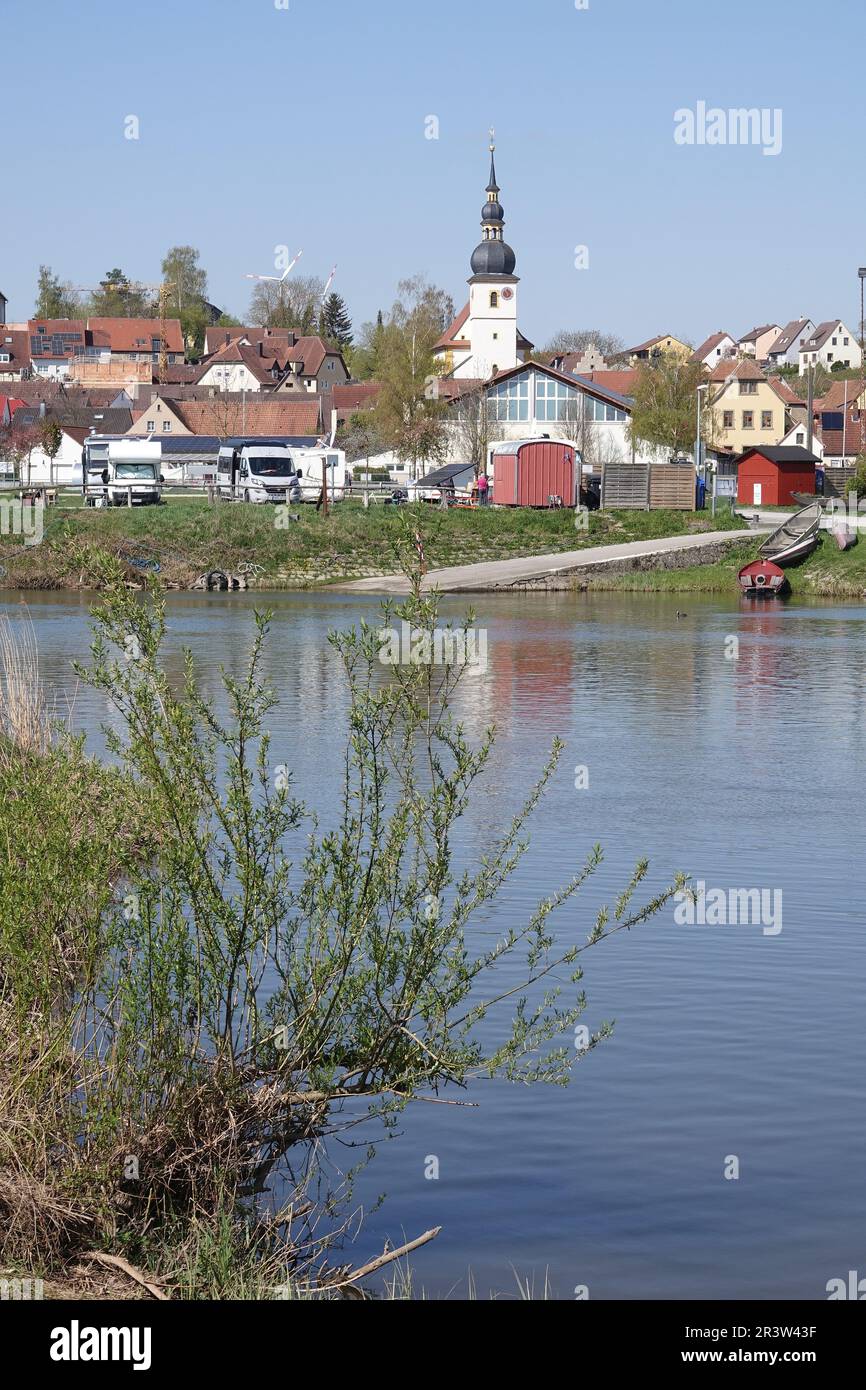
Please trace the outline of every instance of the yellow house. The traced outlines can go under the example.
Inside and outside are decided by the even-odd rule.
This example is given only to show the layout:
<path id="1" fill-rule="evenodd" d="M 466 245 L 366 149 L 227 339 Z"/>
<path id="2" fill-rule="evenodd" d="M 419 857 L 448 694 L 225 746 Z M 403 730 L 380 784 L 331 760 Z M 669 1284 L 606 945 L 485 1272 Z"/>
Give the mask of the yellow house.
<path id="1" fill-rule="evenodd" d="M 738 454 L 761 444 L 772 445 L 779 444 L 789 431 L 793 422 L 792 408 L 797 398 L 786 384 L 777 379 L 768 379 L 752 359 L 720 363 L 709 376 L 709 417 L 705 437 L 710 445 L 731 450 Z"/>
<path id="2" fill-rule="evenodd" d="M 692 347 L 670 334 L 657 336 L 639 345 L 628 350 L 628 356 L 632 365 L 666 354 L 670 354 L 684 361 L 691 357 L 693 351 Z"/>

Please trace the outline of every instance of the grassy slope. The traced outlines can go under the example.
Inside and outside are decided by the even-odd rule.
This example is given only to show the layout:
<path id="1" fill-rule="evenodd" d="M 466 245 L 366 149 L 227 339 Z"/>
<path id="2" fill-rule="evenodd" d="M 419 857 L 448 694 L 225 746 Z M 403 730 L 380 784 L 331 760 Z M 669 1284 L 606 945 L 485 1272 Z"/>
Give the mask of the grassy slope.
<path id="1" fill-rule="evenodd" d="M 425 534 L 427 561 L 431 567 L 562 551 L 593 545 L 740 526 L 730 518 L 675 511 L 592 513 L 588 532 L 576 529 L 574 514 L 568 510 L 551 512 L 516 509 L 455 510 L 445 513 L 427 506 L 400 509 L 343 504 L 327 519 L 309 506 L 300 507 L 300 522 L 278 530 L 274 508 L 241 504 L 212 506 L 194 499 L 158 508 L 60 511 L 48 514 L 43 545 L 24 548 L 18 537 L 0 536 L 0 563 L 7 573 L 0 583 L 10 588 L 88 586 L 88 573 L 81 574 L 70 556 L 70 542 L 77 541 L 114 553 L 159 560 L 163 579 L 186 588 L 207 569 L 234 571 L 245 561 L 263 566 L 259 587 L 309 587 L 348 578 L 394 572 L 397 567 L 395 550 L 407 516 L 420 519 Z"/>
<path id="2" fill-rule="evenodd" d="M 815 552 L 802 564 L 786 570 L 791 592 L 800 597 L 820 596 L 866 598 L 866 535 L 850 551 L 840 552 L 832 538 L 825 534 Z M 614 576 L 592 587 L 640 592 L 736 592 L 736 577 L 738 569 L 758 556 L 759 538 L 731 548 L 725 562 L 667 571 L 661 570 Z"/>

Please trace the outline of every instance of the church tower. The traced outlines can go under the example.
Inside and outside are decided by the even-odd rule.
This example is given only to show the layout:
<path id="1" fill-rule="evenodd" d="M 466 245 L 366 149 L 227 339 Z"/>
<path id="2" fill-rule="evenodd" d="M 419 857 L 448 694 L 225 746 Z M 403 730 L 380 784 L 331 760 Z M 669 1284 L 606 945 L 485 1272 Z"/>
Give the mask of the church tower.
<path id="1" fill-rule="evenodd" d="M 471 266 L 469 314 L 464 333 L 471 345 L 471 363 L 457 374 L 487 379 L 497 372 L 515 367 L 523 359 L 519 349 L 517 321 L 517 287 L 519 280 L 515 273 L 516 255 L 504 239 L 504 211 L 500 201 L 495 166 L 495 145 L 491 139 L 490 149 L 491 161 L 487 197 L 481 216 L 483 238 L 472 254 Z"/>

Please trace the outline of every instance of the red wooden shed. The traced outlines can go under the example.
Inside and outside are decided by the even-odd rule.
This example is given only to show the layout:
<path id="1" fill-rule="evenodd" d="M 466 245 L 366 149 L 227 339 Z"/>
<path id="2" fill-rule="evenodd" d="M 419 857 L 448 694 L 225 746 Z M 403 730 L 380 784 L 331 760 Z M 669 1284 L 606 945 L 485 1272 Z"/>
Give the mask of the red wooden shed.
<path id="1" fill-rule="evenodd" d="M 761 446 L 745 451 L 737 461 L 737 497 L 739 503 L 754 506 L 798 505 L 793 492 L 815 494 L 815 467 L 819 460 L 804 448 L 797 446 Z"/>
<path id="2" fill-rule="evenodd" d="M 497 505 L 544 507 L 552 505 L 550 498 L 557 498 L 562 506 L 575 507 L 578 492 L 576 453 L 572 443 L 544 439 L 505 441 L 493 450 L 493 503 Z"/>

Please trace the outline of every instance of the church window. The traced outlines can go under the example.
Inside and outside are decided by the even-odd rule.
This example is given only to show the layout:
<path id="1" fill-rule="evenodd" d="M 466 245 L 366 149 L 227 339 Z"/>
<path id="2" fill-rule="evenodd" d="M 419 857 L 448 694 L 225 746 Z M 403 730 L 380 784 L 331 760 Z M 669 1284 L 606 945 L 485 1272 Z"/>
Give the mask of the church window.
<path id="1" fill-rule="evenodd" d="M 490 296 L 490 307 L 495 309 L 499 307 L 499 299 L 498 292 L 494 291 L 491 291 Z"/>

